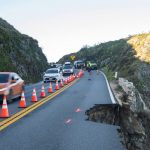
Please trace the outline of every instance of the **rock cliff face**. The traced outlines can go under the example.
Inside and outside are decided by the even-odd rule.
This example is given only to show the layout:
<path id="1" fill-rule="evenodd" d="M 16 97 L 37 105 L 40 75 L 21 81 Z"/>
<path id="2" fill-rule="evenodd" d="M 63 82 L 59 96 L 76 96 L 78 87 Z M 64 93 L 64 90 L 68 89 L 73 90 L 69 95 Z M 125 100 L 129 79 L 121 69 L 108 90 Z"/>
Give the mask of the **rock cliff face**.
<path id="1" fill-rule="evenodd" d="M 39 81 L 41 78 L 42 73 L 44 72 L 48 65 L 47 60 L 45 56 L 42 51 L 42 49 L 38 46 L 38 42 L 34 39 L 26 35 L 22 34 L 4 20 L 0 18 L 0 71 L 12 71 L 16 72 L 27 82 L 32 82 Z"/>
<path id="2" fill-rule="evenodd" d="M 121 78 L 119 78 L 118 83 L 119 86 L 121 86 L 122 90 L 121 92 L 124 92 L 124 95 L 126 95 L 124 99 L 121 96 L 116 98 L 121 100 L 120 118 L 120 126 L 121 126 L 127 148 L 132 150 L 133 149 L 146 150 L 150 149 L 150 143 L 149 145 L 150 136 L 150 132 L 149 130 L 150 126 L 148 122 L 150 122 L 150 111 L 148 107 L 146 105 L 141 96 L 141 95 L 135 87 L 132 82 L 129 82 L 128 80 Z M 114 93 L 116 92 L 115 90 Z"/>

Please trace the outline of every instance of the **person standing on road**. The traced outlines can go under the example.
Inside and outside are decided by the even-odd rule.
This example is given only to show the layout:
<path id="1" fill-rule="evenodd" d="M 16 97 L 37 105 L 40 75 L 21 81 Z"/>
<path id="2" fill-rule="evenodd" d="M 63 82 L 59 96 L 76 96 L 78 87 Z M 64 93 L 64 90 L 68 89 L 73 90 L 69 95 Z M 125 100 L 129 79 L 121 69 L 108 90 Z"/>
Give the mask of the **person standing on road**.
<path id="1" fill-rule="evenodd" d="M 89 61 L 87 64 L 87 70 L 89 74 L 89 76 L 88 80 L 91 80 L 92 71 L 91 64 Z"/>

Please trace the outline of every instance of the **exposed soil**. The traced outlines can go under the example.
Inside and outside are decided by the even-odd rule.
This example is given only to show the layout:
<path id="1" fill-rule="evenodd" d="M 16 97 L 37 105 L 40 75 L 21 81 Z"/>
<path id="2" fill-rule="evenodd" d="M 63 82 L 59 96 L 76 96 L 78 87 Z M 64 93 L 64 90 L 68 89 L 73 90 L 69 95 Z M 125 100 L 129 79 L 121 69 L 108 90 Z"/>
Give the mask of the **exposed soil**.
<path id="1" fill-rule="evenodd" d="M 107 105 L 96 105 L 92 108 L 91 109 L 86 111 L 85 113 L 88 117 L 87 120 L 96 122 L 114 125 L 120 126 L 120 128 L 118 131 L 121 137 L 122 136 L 123 137 L 122 142 L 126 147 L 129 150 L 149 150 L 150 148 L 150 130 L 149 132 L 150 126 L 150 119 L 149 114 L 145 113 L 136 114 L 130 111 L 131 110 L 127 108 L 129 107 L 121 107 L 118 105 L 111 104 L 109 105 L 105 104 Z"/>
<path id="2" fill-rule="evenodd" d="M 85 113 L 88 117 L 87 120 L 102 123 L 120 126 L 120 128 L 118 131 L 120 135 L 122 138 L 122 142 L 128 150 L 150 150 L 150 112 L 145 110 L 141 111 L 133 111 L 131 108 L 130 103 L 128 103 L 128 95 L 123 91 L 120 90 L 122 89 L 116 89 L 118 88 L 116 83 L 111 83 L 111 87 L 115 96 L 116 100 L 119 104 L 108 104 L 96 105 L 85 112 Z"/>

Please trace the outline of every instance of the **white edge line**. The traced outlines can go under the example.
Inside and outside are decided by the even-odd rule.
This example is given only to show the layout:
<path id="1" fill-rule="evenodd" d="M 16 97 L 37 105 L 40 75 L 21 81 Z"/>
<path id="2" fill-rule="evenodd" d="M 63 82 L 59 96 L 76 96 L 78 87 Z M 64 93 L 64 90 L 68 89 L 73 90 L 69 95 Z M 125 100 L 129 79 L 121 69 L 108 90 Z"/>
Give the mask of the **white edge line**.
<path id="1" fill-rule="evenodd" d="M 110 87 L 110 86 L 107 79 L 106 75 L 101 71 L 100 71 L 103 75 L 105 78 L 107 85 L 110 96 L 111 100 L 113 104 L 116 104 L 116 102 L 113 95 L 111 90 Z"/>

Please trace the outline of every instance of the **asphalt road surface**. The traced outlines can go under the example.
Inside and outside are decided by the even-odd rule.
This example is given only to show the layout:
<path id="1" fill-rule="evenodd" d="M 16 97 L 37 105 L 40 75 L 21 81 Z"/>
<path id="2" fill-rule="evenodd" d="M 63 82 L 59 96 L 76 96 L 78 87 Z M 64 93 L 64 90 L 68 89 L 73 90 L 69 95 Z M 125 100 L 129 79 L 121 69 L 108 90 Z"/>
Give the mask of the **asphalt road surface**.
<path id="1" fill-rule="evenodd" d="M 117 131 L 119 127 L 111 125 L 109 125 L 87 121 L 87 117 L 84 112 L 97 104 L 108 104 L 112 103 L 109 94 L 106 82 L 104 76 L 100 73 L 98 76 L 95 71 L 92 76 L 91 80 L 87 80 L 89 79 L 87 72 L 82 78 L 69 88 L 58 95 L 50 101 L 41 106 L 37 109 L 11 125 L 5 129 L 1 131 L 0 136 L 0 149 L 5 150 L 122 150 L 124 149 L 120 141 L 119 135 Z M 9 106 L 9 108 L 12 114 L 19 110 L 12 109 L 18 104 L 16 101 Z M 35 85 L 41 89 L 41 82 Z M 28 93 L 27 97 L 31 97 L 31 93 Z M 30 88 L 25 89 L 30 91 Z M 48 84 L 45 85 L 48 86 Z"/>

